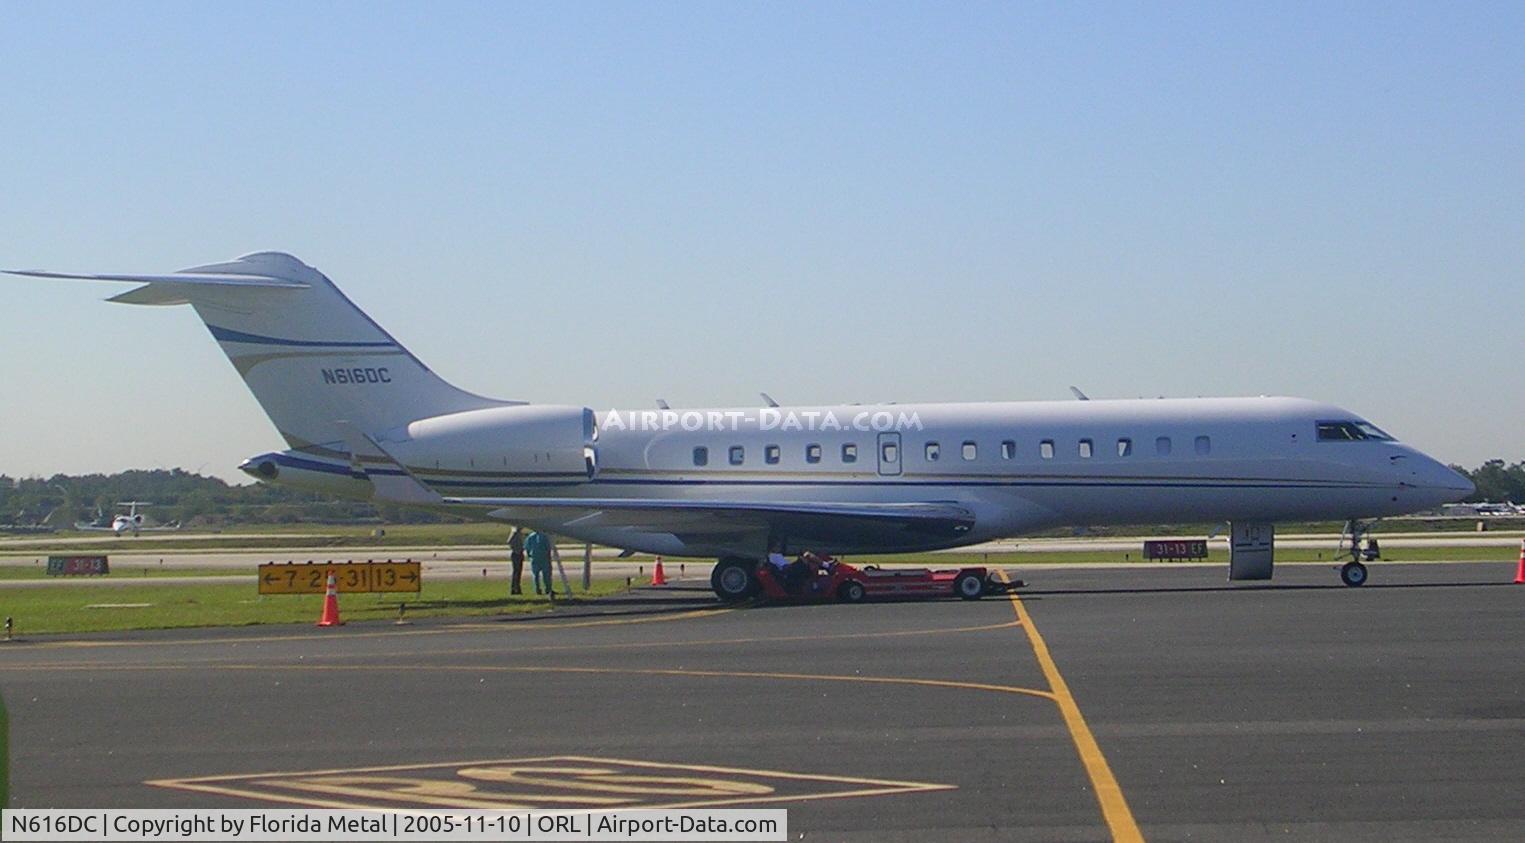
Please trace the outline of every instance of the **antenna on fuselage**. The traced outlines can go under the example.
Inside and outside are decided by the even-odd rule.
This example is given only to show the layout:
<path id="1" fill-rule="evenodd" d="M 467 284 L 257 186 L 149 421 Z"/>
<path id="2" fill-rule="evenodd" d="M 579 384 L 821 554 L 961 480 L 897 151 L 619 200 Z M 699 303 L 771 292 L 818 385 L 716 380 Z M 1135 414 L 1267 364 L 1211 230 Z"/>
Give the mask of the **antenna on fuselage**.
<path id="1" fill-rule="evenodd" d="M 1072 384 L 1069 389 L 1076 399 L 1083 401 L 1087 401 L 1091 399 L 1077 387 Z"/>
<path id="2" fill-rule="evenodd" d="M 662 410 L 667 410 L 671 408 L 668 403 L 665 399 L 659 398 L 655 400 L 657 407 Z"/>
<path id="3" fill-rule="evenodd" d="M 767 392 L 760 392 L 759 394 L 767 407 L 776 408 L 780 406 L 778 402 L 771 397 Z"/>

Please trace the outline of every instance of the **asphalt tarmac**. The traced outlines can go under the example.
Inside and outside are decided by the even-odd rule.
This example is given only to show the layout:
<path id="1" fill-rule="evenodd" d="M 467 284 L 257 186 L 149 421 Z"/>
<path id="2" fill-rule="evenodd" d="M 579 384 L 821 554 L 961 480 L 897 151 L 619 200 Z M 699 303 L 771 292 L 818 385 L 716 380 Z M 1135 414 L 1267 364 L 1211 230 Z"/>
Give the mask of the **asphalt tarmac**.
<path id="1" fill-rule="evenodd" d="M 1284 566 L 1273 584 L 1225 584 L 1221 567 L 1036 570 L 1018 599 L 723 609 L 702 591 L 652 592 L 612 601 L 587 616 L 478 621 L 156 632 L 28 640 L 0 646 L 0 683 L 10 716 L 13 807 L 255 807 L 263 805 L 571 808 L 752 805 L 789 808 L 791 837 L 815 840 L 1525 839 L 1525 586 L 1512 586 L 1513 563 L 1373 565 L 1368 586 L 1343 588 L 1331 567 Z"/>

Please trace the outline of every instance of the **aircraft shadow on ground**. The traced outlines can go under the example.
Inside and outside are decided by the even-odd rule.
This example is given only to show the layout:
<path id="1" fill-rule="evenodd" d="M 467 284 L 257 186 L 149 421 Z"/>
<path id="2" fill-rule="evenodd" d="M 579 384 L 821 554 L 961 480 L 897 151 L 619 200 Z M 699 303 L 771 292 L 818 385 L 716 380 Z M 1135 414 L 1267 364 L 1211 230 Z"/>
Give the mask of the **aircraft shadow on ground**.
<path id="1" fill-rule="evenodd" d="M 1048 596 L 1105 596 L 1155 594 L 1169 594 L 1260 593 L 1274 591 L 1292 592 L 1301 591 L 1348 590 L 1347 586 L 1336 582 L 1328 584 L 1269 584 L 1186 586 L 1152 586 L 1130 587 L 1042 589 L 1023 588 L 1015 593 L 1024 600 L 1040 600 Z M 891 598 L 869 599 L 860 604 L 843 604 L 836 601 L 757 601 L 738 605 L 752 610 L 797 608 L 815 606 L 865 606 L 918 603 L 937 603 L 956 604 L 965 602 L 952 597 L 924 598 L 909 597 Z M 1504 581 L 1466 581 L 1435 583 L 1402 583 L 1366 584 L 1360 588 L 1366 590 L 1468 588 L 1507 586 L 1512 584 Z M 987 595 L 982 601 L 1005 600 L 1001 595 Z"/>
<path id="2" fill-rule="evenodd" d="M 715 608 L 722 605 L 714 597 L 642 597 L 638 598 L 606 597 L 558 604 L 559 609 L 622 607 L 626 608 L 576 614 L 539 613 L 531 615 L 518 615 L 450 618 L 453 620 L 469 620 L 474 622 L 519 623 L 554 622 L 562 620 L 614 618 L 631 616 L 673 614 L 688 612 L 698 609 Z M 480 604 L 489 607 L 500 604 L 495 601 L 485 601 Z M 473 605 L 469 603 L 458 603 L 454 605 Z"/>
<path id="3" fill-rule="evenodd" d="M 634 595 L 605 597 L 560 604 L 561 608 L 595 607 L 606 610 L 577 618 L 611 618 L 682 613 L 699 609 L 729 607 L 753 610 L 771 610 L 818 606 L 865 606 L 935 602 L 954 604 L 966 602 L 952 598 L 876 598 L 860 604 L 843 604 L 836 601 L 776 601 L 758 600 L 733 604 L 722 603 L 705 589 L 685 589 L 685 593 L 667 595 L 649 591 Z M 1149 594 L 1244 593 L 1345 590 L 1349 587 L 1336 582 L 1327 584 L 1262 584 L 1041 589 L 1025 588 L 1015 593 L 1025 599 L 1040 600 L 1047 596 L 1105 596 Z M 1466 588 L 1509 586 L 1509 582 L 1496 580 L 1428 583 L 1368 583 L 1360 588 L 1364 590 Z M 485 617 L 478 621 L 505 623 L 531 623 L 564 620 L 570 616 L 550 613 L 544 614 Z M 476 603 L 457 603 L 453 605 L 491 607 L 496 601 L 481 601 Z M 1004 600 L 1001 596 L 989 595 L 983 601 Z"/>
<path id="4" fill-rule="evenodd" d="M 1039 598 L 1043 596 L 1163 594 L 1239 592 L 1244 593 L 1255 593 L 1271 591 L 1292 591 L 1349 590 L 1348 586 L 1336 582 L 1324 584 L 1257 584 L 1201 586 L 1182 586 L 1044 589 L 1025 589 L 1018 593 L 1025 598 Z M 1440 582 L 1434 583 L 1367 583 L 1358 590 L 1467 588 L 1509 586 L 1509 581 L 1489 581 Z"/>

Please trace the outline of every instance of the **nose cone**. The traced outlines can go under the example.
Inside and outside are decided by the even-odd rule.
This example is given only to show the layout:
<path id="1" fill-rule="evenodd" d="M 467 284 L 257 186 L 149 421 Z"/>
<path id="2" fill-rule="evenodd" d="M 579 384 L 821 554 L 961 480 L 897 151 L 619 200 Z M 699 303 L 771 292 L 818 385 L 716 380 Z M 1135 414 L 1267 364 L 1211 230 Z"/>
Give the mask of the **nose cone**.
<path id="1" fill-rule="evenodd" d="M 1448 482 L 1445 488 L 1453 492 L 1454 496 L 1447 502 L 1452 502 L 1462 500 L 1474 494 L 1476 490 L 1475 483 L 1461 473 L 1447 467 L 1446 470 L 1449 475 Z"/>
<path id="2" fill-rule="evenodd" d="M 1468 477 L 1433 459 L 1425 456 L 1418 474 L 1416 485 L 1434 500 L 1434 505 L 1459 501 L 1471 496 L 1475 490 L 1475 485 Z"/>

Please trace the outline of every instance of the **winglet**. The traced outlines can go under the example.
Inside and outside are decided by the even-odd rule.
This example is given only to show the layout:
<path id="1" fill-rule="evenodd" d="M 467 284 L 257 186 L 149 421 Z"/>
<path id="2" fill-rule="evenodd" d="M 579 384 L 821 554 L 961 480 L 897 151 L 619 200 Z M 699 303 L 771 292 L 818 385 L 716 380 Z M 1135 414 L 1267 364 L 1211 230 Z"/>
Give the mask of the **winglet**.
<path id="1" fill-rule="evenodd" d="M 372 484 L 374 500 L 403 504 L 438 504 L 444 502 L 441 496 L 424 485 L 370 437 L 349 422 L 340 420 L 335 422 L 336 427 L 340 430 L 350 450 L 352 467 L 366 476 Z"/>

